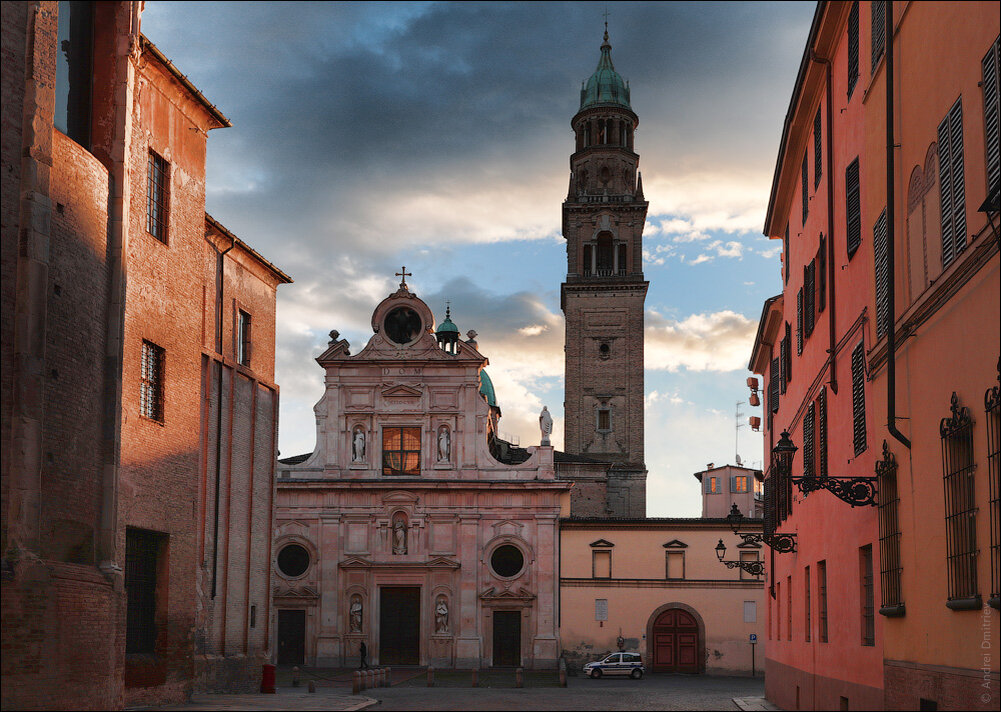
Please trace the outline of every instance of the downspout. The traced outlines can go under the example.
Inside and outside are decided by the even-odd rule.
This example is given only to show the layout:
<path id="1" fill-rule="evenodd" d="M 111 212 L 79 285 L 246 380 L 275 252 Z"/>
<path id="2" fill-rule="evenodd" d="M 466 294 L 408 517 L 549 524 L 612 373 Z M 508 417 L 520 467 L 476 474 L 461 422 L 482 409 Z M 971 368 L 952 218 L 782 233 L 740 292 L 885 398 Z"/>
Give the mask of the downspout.
<path id="1" fill-rule="evenodd" d="M 887 429 L 891 435 L 910 450 L 911 441 L 897 429 L 895 409 L 895 349 L 896 345 L 895 330 L 895 288 L 894 243 L 895 229 L 894 132 L 894 74 L 893 51 L 893 4 L 890 0 L 886 3 L 885 34 L 886 104 L 886 157 L 887 227 L 887 309 L 888 313 L 887 346 Z"/>
<path id="2" fill-rule="evenodd" d="M 835 271 L 833 237 L 834 223 L 833 129 L 832 97 L 832 64 L 830 60 L 821 57 L 811 50 L 811 59 L 826 66 L 826 130 L 827 134 L 826 147 L 828 172 L 827 181 L 827 259 L 828 276 L 827 281 L 828 297 L 829 343 L 828 353 L 829 383 L 833 393 L 838 394 L 838 385 L 836 369 L 836 330 Z"/>
<path id="3" fill-rule="evenodd" d="M 223 347 L 224 272 L 224 256 L 235 247 L 235 236 L 233 236 L 229 247 L 219 253 L 217 304 L 216 308 L 217 318 L 216 330 L 217 334 L 216 343 L 216 348 L 219 355 L 217 385 L 217 405 L 215 463 L 214 517 L 213 530 L 213 560 L 211 594 L 213 600 L 216 596 L 217 587 L 219 516 L 221 473 L 222 435 L 223 375 L 224 368 Z"/>

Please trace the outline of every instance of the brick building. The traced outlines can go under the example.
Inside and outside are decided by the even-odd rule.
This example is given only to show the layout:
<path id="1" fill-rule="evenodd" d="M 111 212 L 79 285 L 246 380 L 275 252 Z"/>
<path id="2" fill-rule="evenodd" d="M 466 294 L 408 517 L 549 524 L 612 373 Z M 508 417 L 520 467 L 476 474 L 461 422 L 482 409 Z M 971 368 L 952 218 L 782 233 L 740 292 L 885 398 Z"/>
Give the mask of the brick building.
<path id="1" fill-rule="evenodd" d="M 799 709 L 997 709 L 998 661 L 988 650 L 998 635 L 998 349 L 999 337 L 998 186 L 998 3 L 820 2 L 816 11 L 783 129 L 764 233 L 783 242 L 783 291 L 764 305 L 749 369 L 766 377 L 765 448 L 771 465 L 765 479 L 765 531 L 795 535 L 795 550 L 770 554 L 766 693 L 779 707 Z"/>
<path id="2" fill-rule="evenodd" d="M 230 123 L 140 32 L 141 3 L 12 2 L 3 4 L 2 396 L 3 706 L 21 708 L 109 707 L 183 700 L 194 687 L 249 687 L 268 648 L 268 550 L 277 390 L 273 376 L 275 291 L 288 278 L 205 213 L 205 156 L 208 131 Z"/>

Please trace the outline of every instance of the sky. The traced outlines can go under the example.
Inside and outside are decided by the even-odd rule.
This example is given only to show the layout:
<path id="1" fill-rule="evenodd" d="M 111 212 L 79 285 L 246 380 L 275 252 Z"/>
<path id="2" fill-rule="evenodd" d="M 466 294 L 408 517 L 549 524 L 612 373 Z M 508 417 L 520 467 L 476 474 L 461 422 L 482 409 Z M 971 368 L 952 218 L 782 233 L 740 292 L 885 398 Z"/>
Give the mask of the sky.
<path id="1" fill-rule="evenodd" d="M 359 352 L 371 335 L 371 311 L 399 285 L 395 273 L 406 264 L 409 286 L 442 320 L 447 299 L 461 332 L 474 328 L 502 409 L 500 431 L 526 446 L 539 444 L 538 413 L 545 404 L 554 416 L 553 444 L 562 447 L 563 337 L 560 286 L 566 274 L 566 244 L 559 231 L 574 141 L 570 120 L 579 108 L 580 87 L 597 66 L 606 10 L 614 67 L 630 82 L 632 107 L 641 120 L 634 139 L 650 213 L 644 232 L 644 273 L 650 284 L 645 315 L 645 412 L 648 516 L 700 516 L 701 498 L 693 473 L 742 458 L 745 465 L 761 467 L 763 442 L 745 423 L 762 409 L 748 406 L 747 365 L 764 299 L 780 292 L 780 244 L 761 235 L 781 129 L 815 7 L 815 3 L 541 3 L 207 3 L 148 1 L 141 29 L 234 124 L 209 133 L 206 210 L 296 281 L 278 288 L 276 378 L 281 390 L 279 446 L 282 457 L 313 451 L 316 434 L 312 407 L 323 393 L 323 372 L 313 359 L 323 351 L 334 328 Z"/>

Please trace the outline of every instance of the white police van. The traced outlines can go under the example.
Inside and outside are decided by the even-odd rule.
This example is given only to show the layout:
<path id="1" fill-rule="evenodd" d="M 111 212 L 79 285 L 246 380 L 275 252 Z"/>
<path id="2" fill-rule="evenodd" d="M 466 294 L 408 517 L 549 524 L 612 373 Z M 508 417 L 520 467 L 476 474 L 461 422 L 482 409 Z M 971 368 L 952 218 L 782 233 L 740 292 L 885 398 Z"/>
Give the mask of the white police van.
<path id="1" fill-rule="evenodd" d="M 627 675 L 634 679 L 640 679 L 645 671 L 641 656 L 637 653 L 618 652 L 607 655 L 603 660 L 588 663 L 583 666 L 584 675 L 597 679 L 605 675 Z"/>

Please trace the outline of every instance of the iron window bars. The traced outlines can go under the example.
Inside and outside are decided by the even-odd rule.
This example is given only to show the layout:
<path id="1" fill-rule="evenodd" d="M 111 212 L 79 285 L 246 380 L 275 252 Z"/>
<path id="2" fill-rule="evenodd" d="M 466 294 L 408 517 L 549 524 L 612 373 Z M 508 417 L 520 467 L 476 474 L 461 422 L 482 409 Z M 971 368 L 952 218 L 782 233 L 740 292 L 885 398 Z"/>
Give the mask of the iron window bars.
<path id="1" fill-rule="evenodd" d="M 898 518 L 899 498 L 896 481 L 897 467 L 895 457 L 884 440 L 881 460 L 875 465 L 878 481 L 879 495 L 878 510 L 881 588 L 881 599 L 880 614 L 889 617 L 898 617 L 905 614 L 905 606 L 902 599 L 900 545 L 901 535 Z"/>
<path id="2" fill-rule="evenodd" d="M 1001 387 L 997 384 L 985 392 L 985 409 L 987 424 L 987 436 L 988 444 L 987 451 L 989 494 L 991 586 L 989 605 L 997 609 L 1001 600 L 999 593 L 1001 589 L 1001 555 L 999 555 L 999 537 L 1001 537 L 1001 515 L 999 515 L 999 497 L 1001 497 Z M 998 380 L 1001 385 L 1001 358 L 998 362 Z"/>
<path id="3" fill-rule="evenodd" d="M 973 421 L 968 408 L 959 404 L 958 395 L 954 392 L 951 399 L 950 415 L 940 421 L 945 499 L 945 520 L 947 551 L 948 596 L 947 607 L 958 610 L 979 609 L 982 605 L 977 584 L 976 504 L 974 494 L 974 464 L 972 431 Z"/>
<path id="4" fill-rule="evenodd" d="M 168 223 L 170 190 L 169 189 L 169 162 L 150 149 L 148 159 L 147 192 L 147 231 L 163 243 L 167 243 L 168 237 Z"/>

